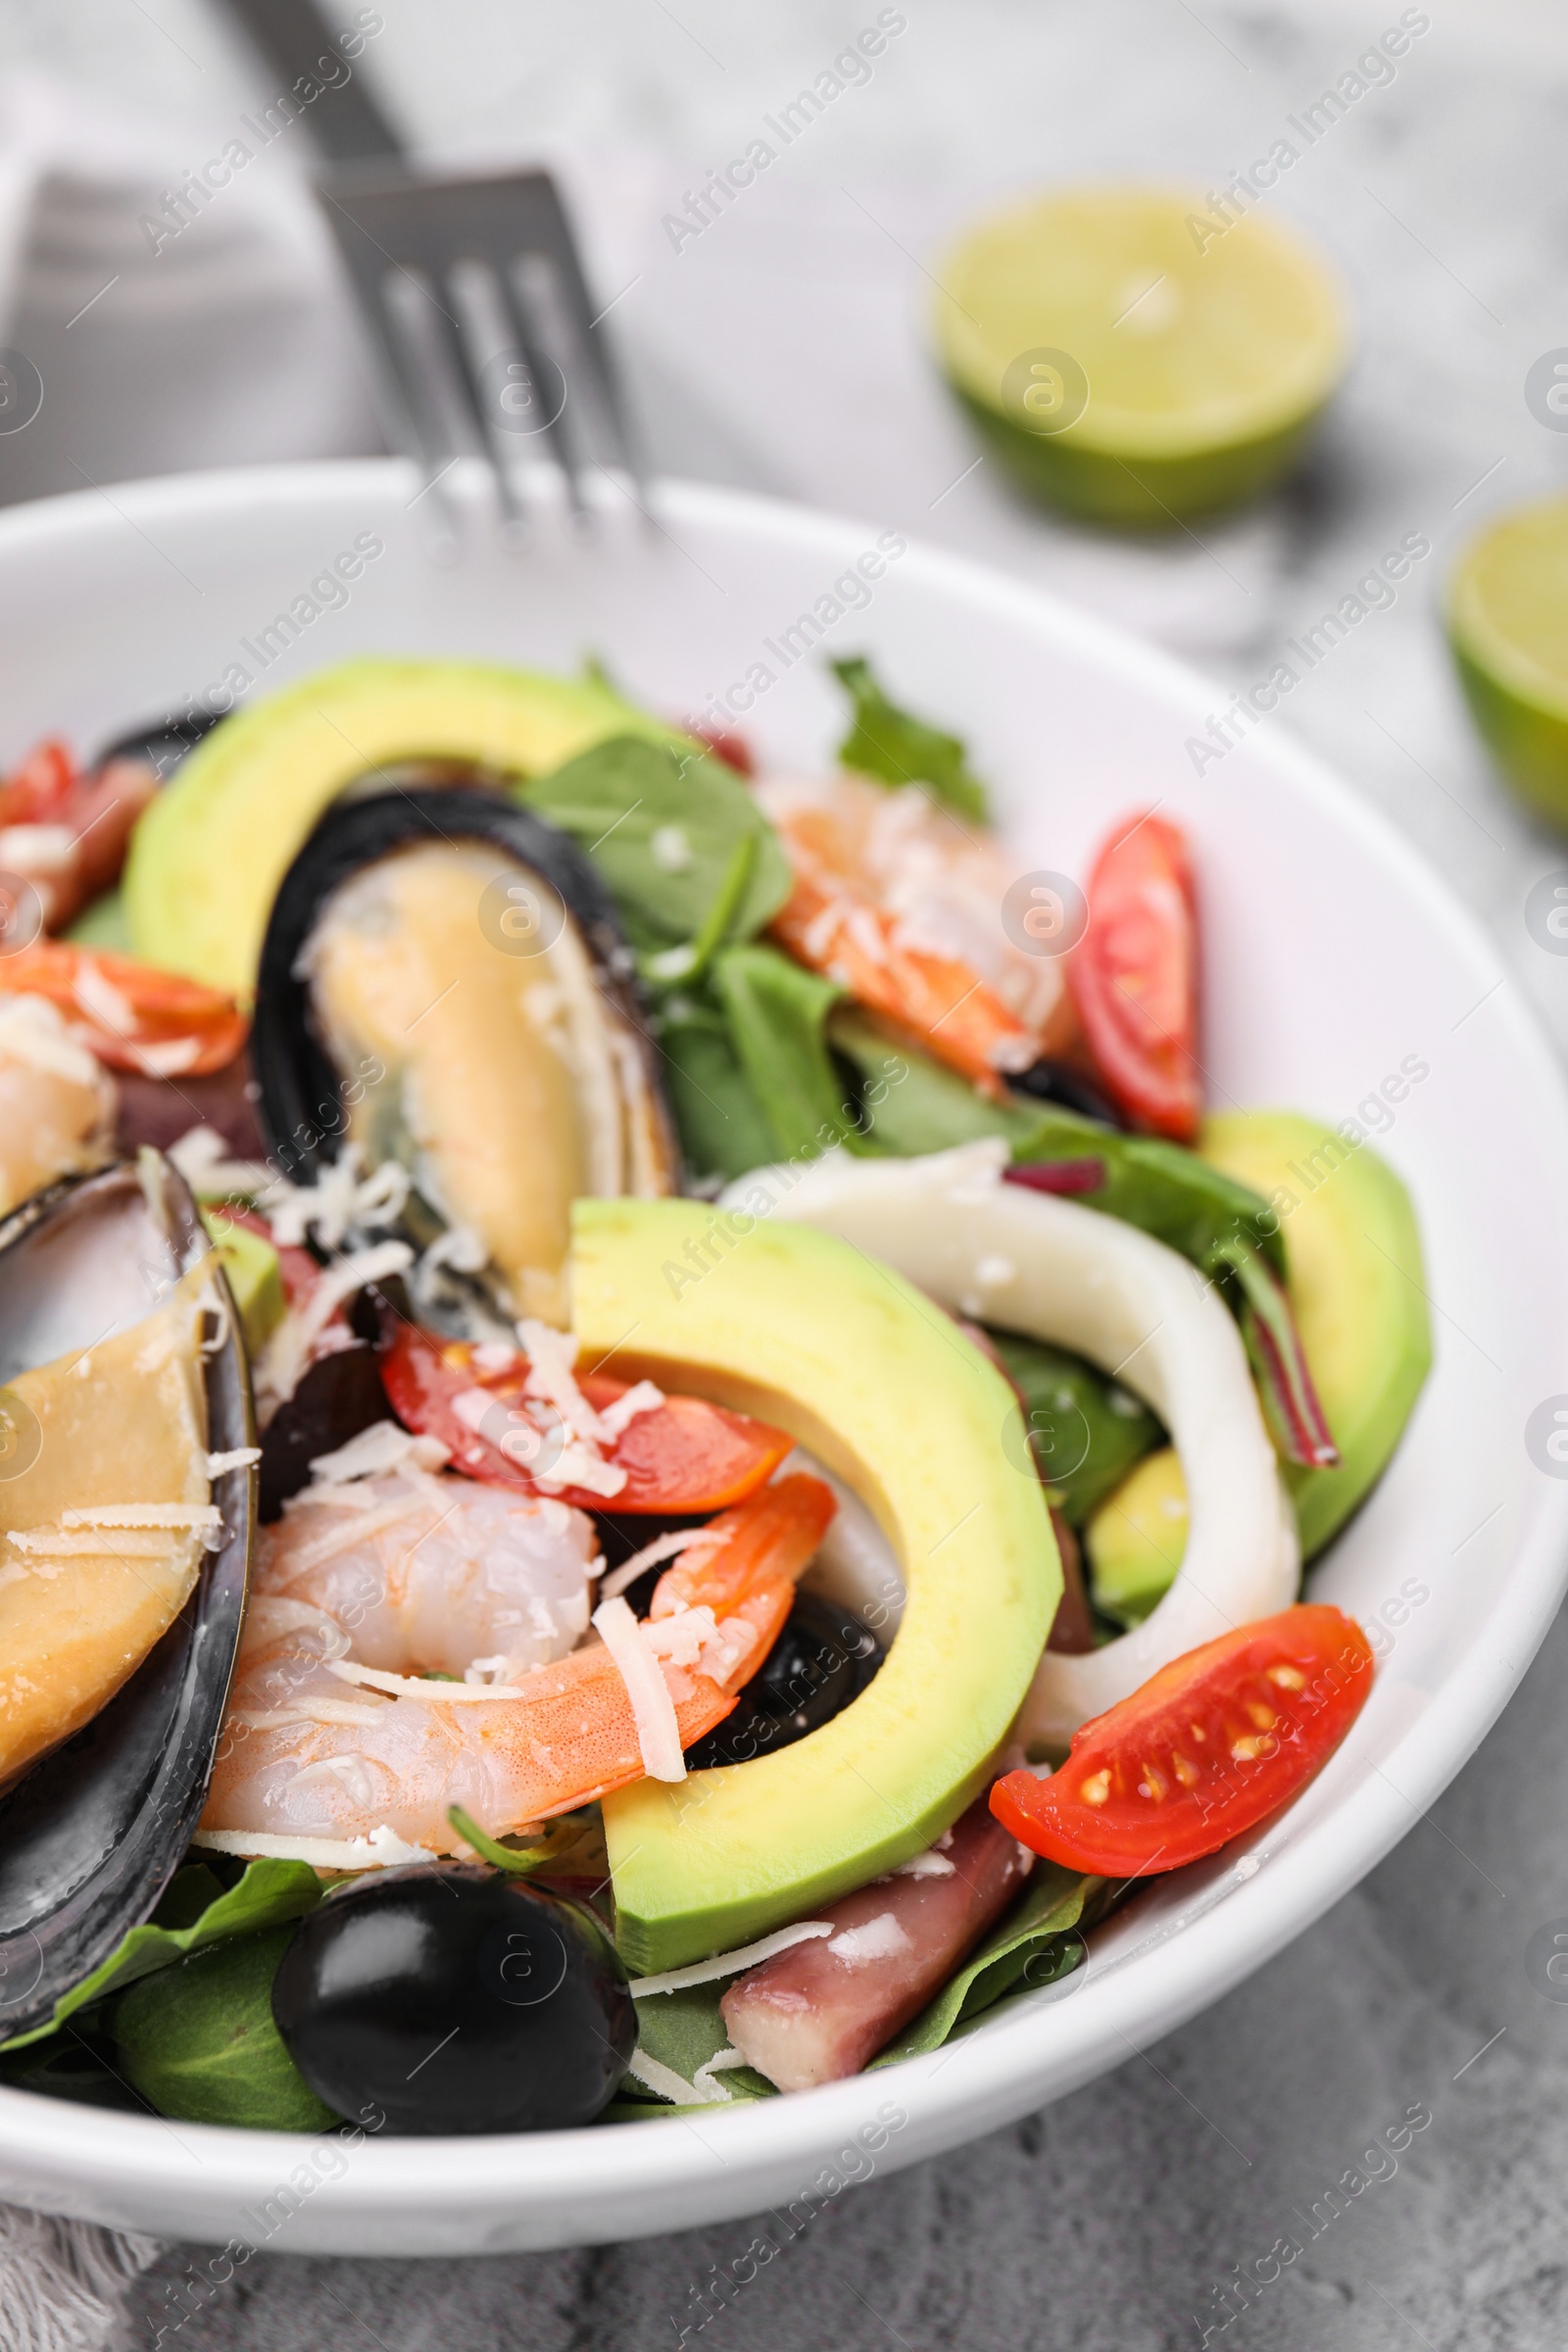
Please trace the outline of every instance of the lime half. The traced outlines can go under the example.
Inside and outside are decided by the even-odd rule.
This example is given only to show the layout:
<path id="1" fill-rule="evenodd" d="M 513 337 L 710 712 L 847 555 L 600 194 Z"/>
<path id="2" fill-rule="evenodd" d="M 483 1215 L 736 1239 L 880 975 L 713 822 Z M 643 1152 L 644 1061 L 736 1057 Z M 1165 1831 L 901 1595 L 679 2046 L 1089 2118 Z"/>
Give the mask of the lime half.
<path id="1" fill-rule="evenodd" d="M 941 265 L 935 337 L 947 376 L 992 445 L 1023 484 L 1074 512 L 1102 520 L 1148 526 L 1237 504 L 1266 488 L 1292 462 L 1344 373 L 1348 346 L 1345 310 L 1336 278 L 1295 235 L 1252 214 L 1225 221 L 1195 194 L 1128 186 L 1061 192 L 1004 211 L 973 228 Z"/>
<path id="2" fill-rule="evenodd" d="M 1515 511 L 1493 523 L 1464 549 L 1448 584 L 1447 627 L 1461 681 L 1477 726 L 1503 773 L 1526 800 L 1559 826 L 1568 825 L 1568 498 L 1557 498 Z"/>

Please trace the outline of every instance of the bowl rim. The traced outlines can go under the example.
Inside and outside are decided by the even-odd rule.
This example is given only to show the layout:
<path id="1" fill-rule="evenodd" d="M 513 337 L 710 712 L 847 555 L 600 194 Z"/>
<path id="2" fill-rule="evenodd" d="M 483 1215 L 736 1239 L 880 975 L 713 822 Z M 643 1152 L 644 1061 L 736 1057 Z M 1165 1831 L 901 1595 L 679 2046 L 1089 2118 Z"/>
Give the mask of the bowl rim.
<path id="1" fill-rule="evenodd" d="M 1354 1807 L 1337 1806 L 1300 1832 L 1269 1870 L 1217 1868 L 1152 1948 L 1081 1975 L 1082 1998 L 1031 2002 L 928 2057 L 775 2101 L 547 2134 L 363 2141 L 340 2178 L 327 2178 L 289 2250 L 428 2253 L 610 2242 L 757 2212 L 832 2168 L 825 2153 L 878 2129 L 899 2133 L 887 2170 L 941 2152 L 1074 2089 L 1208 2006 L 1305 1929 L 1385 1856 L 1467 1761 L 1520 1682 L 1568 1587 L 1568 1482 L 1547 1493 L 1511 1554 L 1505 1590 L 1431 1704 L 1361 1782 Z M 309 2142 L 300 2135 L 123 2115 L 0 2087 L 0 2193 L 22 2203 L 145 2229 L 152 2188 L 185 2238 L 221 2241 L 298 2169 Z M 113 504 L 122 520 L 223 519 L 225 526 L 348 495 L 403 499 L 416 473 L 404 460 L 376 459 L 237 468 L 115 485 Z M 1191 665 L 1020 579 L 913 539 L 900 576 L 1042 628 L 1054 642 L 1159 689 L 1209 698 L 1218 688 Z M 1281 730 L 1266 753 L 1356 851 L 1399 865 L 1405 885 L 1477 977 L 1491 981 L 1500 959 L 1484 930 L 1402 835 L 1305 746 Z M 669 514 L 764 542 L 842 546 L 876 526 L 745 491 L 667 480 L 654 494 Z M 1518 986 L 1506 970 L 1490 999 L 1535 1087 L 1542 1152 L 1568 1152 L 1568 1083 Z M 90 541 L 105 518 L 101 494 L 84 489 L 0 514 L 0 570 L 40 545 Z"/>

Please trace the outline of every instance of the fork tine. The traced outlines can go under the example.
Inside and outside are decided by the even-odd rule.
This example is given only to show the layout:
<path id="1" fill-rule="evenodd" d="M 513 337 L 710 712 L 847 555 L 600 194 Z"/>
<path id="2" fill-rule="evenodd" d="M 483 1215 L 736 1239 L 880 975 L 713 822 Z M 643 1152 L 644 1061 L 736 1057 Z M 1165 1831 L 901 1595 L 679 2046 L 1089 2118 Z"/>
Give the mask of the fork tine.
<path id="1" fill-rule="evenodd" d="M 597 332 L 606 314 L 596 310 L 581 265 L 578 246 L 554 179 L 540 172 L 540 203 L 549 234 L 550 255 L 559 287 L 586 365 L 594 371 L 601 406 L 613 442 L 613 454 L 642 499 L 647 499 L 646 467 L 624 396 L 610 337 Z"/>
<path id="2" fill-rule="evenodd" d="M 492 319 L 520 352 L 544 408 L 553 406 L 559 350 L 601 427 L 597 442 L 631 478 L 636 504 L 646 499 L 644 470 L 607 338 L 600 332 L 567 219 L 550 174 L 538 171 L 490 177 L 419 181 L 403 172 L 375 175 L 362 170 L 322 183 L 318 190 L 396 392 L 397 438 L 416 450 L 433 480 L 437 459 L 424 384 L 410 372 L 409 337 L 386 293 L 394 270 L 430 289 L 454 289 L 459 275 L 482 282 Z M 454 321 L 436 291 L 437 318 L 420 320 L 439 345 L 440 396 L 455 388 L 495 471 L 499 499 L 510 523 L 519 519 L 505 432 L 507 420 L 487 398 L 471 315 L 454 291 L 466 320 Z M 579 515 L 588 511 L 585 483 L 594 448 L 584 417 L 562 408 L 539 427 Z"/>
<path id="3" fill-rule="evenodd" d="M 388 273 L 399 267 L 354 217 L 322 187 L 317 192 L 358 296 L 357 308 L 368 341 L 374 390 L 390 442 L 414 460 L 425 478 L 419 497 L 433 487 L 449 532 L 456 536 L 457 518 L 448 496 L 438 486 L 451 462 L 441 462 L 445 444 L 425 384 L 386 295 Z"/>
<path id="4" fill-rule="evenodd" d="M 537 332 L 529 305 L 515 281 L 513 269 L 497 268 L 493 273 L 507 321 L 525 362 L 535 394 L 542 406 L 548 406 L 551 394 L 549 357 Z M 566 418 L 570 385 L 561 369 L 564 397 L 558 411 L 547 418 L 544 429 L 552 451 L 564 477 L 573 511 L 581 518 L 587 511 L 582 484 L 583 464 L 577 435 Z"/>
<path id="5" fill-rule="evenodd" d="M 472 421 L 486 455 L 501 514 L 510 532 L 521 533 L 527 521 L 512 477 L 510 454 L 502 443 L 499 428 L 494 424 L 463 323 L 449 312 L 437 296 L 435 304 L 435 330 L 470 412 Z M 449 284 L 442 291 L 453 292 Z"/>

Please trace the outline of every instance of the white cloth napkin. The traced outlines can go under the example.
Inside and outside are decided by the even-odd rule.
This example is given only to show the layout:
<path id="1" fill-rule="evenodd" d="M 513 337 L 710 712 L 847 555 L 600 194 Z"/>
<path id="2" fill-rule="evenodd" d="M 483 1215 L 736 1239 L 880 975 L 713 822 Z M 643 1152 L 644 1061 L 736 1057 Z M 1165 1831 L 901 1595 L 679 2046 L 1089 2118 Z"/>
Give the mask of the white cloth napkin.
<path id="1" fill-rule="evenodd" d="M 122 2318 L 122 2297 L 127 2286 L 164 2249 L 155 2238 L 115 2232 L 89 2224 L 0 2207 L 0 2341 L 7 2352 L 101 2352 L 111 2341 Z"/>

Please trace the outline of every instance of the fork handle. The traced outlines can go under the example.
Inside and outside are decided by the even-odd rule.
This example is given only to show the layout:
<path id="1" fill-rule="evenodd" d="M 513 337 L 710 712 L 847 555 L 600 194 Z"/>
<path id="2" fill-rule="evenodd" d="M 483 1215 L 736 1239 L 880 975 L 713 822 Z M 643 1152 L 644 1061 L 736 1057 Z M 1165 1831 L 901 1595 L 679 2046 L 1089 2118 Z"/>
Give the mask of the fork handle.
<path id="1" fill-rule="evenodd" d="M 336 164 L 373 160 L 406 161 L 405 146 L 356 69 L 349 67 L 313 0 L 224 0 L 227 9 L 270 66 L 283 77 L 283 88 L 291 93 L 302 74 L 318 81 L 318 63 L 332 60 L 347 68 L 348 78 L 324 85 L 306 111 L 304 119 L 318 146 Z"/>

